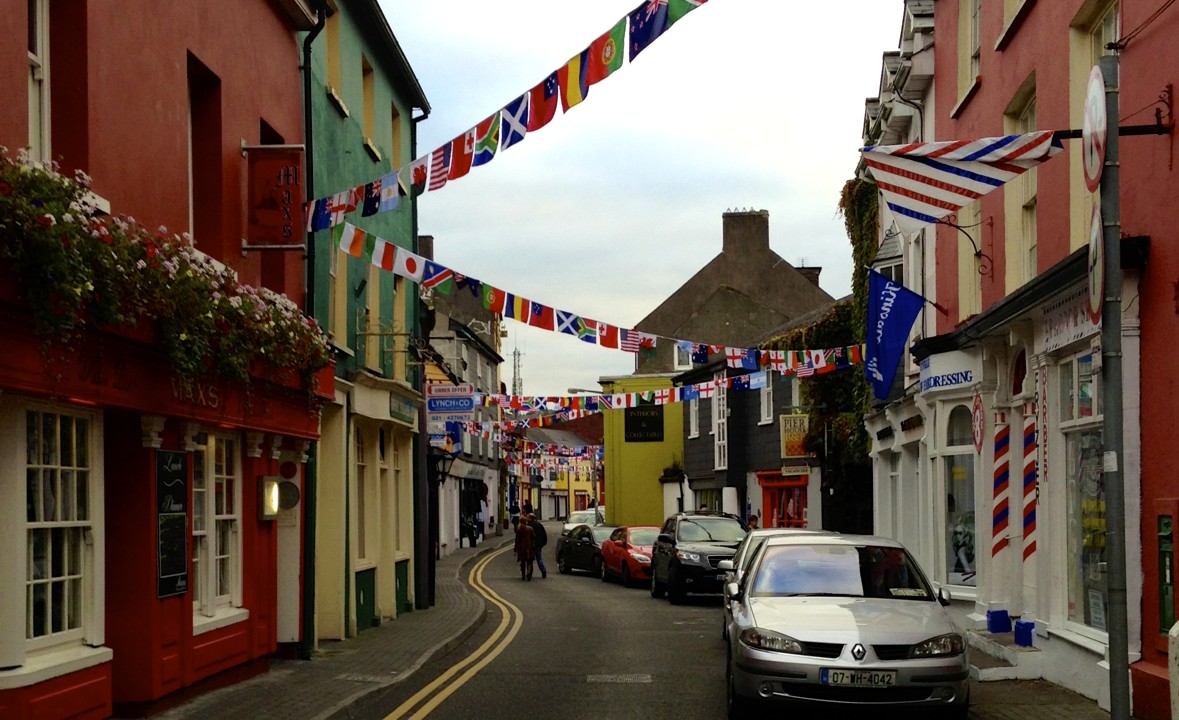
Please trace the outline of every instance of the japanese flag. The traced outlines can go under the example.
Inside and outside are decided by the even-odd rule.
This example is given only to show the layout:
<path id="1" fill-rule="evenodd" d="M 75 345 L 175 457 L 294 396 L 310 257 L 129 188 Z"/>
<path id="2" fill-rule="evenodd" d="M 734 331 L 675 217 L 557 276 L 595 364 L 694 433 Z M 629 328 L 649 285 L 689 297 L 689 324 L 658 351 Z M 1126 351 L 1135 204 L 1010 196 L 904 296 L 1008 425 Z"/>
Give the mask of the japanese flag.
<path id="1" fill-rule="evenodd" d="M 421 282 L 425 266 L 426 259 L 404 248 L 398 247 L 395 256 L 392 270 L 396 274 L 419 283 Z"/>

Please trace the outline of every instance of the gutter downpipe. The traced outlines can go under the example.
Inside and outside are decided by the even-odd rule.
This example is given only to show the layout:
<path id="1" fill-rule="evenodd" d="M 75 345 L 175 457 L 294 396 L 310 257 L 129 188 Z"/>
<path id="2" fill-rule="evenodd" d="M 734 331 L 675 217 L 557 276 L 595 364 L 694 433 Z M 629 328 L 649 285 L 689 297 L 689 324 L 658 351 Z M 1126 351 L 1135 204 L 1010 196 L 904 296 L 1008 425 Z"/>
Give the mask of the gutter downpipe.
<path id="1" fill-rule="evenodd" d="M 299 657 L 307 661 L 313 656 L 315 648 L 315 595 L 316 581 L 315 550 L 316 544 L 317 442 L 311 442 L 308 447 L 304 486 L 302 616 L 301 641 L 299 645 Z M 308 198 L 314 200 L 312 96 L 312 43 L 326 24 L 326 13 L 322 2 L 315 2 L 317 20 L 314 29 L 304 38 L 302 52 L 305 163 L 305 183 Z M 307 230 L 305 257 L 306 272 L 304 305 L 306 314 L 315 318 L 315 233 Z"/>
<path id="2" fill-rule="evenodd" d="M 437 481 L 433 476 L 436 471 L 428 454 L 428 436 L 426 408 L 423 400 L 418 410 L 419 432 L 413 436 L 413 455 L 415 459 L 415 469 L 413 486 L 414 526 L 414 609 L 426 610 L 435 604 L 435 582 L 437 549 L 432 541 L 437 510 L 431 511 L 433 497 Z M 413 325 L 411 337 L 422 337 L 421 314 L 423 310 L 420 294 L 415 293 L 413 297 L 414 306 L 411 314 Z M 415 200 L 412 207 L 411 247 L 415 253 L 420 249 L 419 242 L 417 204 Z M 430 116 L 427 109 L 423 114 L 412 118 L 410 133 L 411 148 L 417 149 L 417 125 Z M 415 378 L 414 386 L 419 395 L 425 397 L 425 367 L 423 363 Z"/>

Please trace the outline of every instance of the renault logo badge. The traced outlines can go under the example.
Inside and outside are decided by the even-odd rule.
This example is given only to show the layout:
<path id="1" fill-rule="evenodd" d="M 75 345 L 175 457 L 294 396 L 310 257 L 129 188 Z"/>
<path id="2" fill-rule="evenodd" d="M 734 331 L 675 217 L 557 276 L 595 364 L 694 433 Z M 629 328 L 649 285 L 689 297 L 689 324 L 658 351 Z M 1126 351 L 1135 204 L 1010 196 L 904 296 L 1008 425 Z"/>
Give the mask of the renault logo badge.
<path id="1" fill-rule="evenodd" d="M 866 654 L 866 650 L 863 645 L 857 643 L 852 649 L 852 654 L 854 658 L 858 661 L 863 660 Z"/>

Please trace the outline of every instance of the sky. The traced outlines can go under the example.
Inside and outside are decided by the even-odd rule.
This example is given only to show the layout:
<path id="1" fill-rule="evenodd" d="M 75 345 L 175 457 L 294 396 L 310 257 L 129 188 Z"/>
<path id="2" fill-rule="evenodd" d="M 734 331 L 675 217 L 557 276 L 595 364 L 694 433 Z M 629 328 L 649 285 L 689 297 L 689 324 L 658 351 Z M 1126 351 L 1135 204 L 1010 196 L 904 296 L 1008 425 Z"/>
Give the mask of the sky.
<path id="1" fill-rule="evenodd" d="M 834 298 L 850 293 L 852 252 L 837 207 L 842 185 L 855 174 L 866 98 L 878 95 L 882 53 L 898 49 L 904 0 L 830 0 L 804 3 L 787 0 L 710 0 L 670 28 L 636 58 L 591 89 L 583 101 L 470 173 L 418 198 L 419 233 L 434 236 L 435 259 L 450 268 L 531 300 L 624 328 L 633 328 L 721 251 L 722 213 L 731 210 L 767 210 L 771 248 L 790 263 L 823 267 L 819 285 Z M 418 127 L 417 156 L 427 155 L 529 90 L 640 4 L 638 0 L 500 0 L 491 3 L 474 0 L 378 0 L 432 108 Z M 507 320 L 500 379 L 512 390 L 515 351 L 519 351 L 522 395 L 567 395 L 571 388 L 599 391 L 598 378 L 630 374 L 635 356 Z"/>

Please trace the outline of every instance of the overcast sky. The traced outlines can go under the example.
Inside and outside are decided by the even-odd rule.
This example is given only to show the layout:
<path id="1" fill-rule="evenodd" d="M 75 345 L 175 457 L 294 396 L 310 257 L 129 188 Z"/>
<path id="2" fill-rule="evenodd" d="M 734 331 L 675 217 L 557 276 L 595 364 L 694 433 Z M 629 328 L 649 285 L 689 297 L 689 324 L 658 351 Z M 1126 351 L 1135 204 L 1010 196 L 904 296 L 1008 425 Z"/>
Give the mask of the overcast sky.
<path id="1" fill-rule="evenodd" d="M 633 327 L 721 251 L 721 214 L 730 209 L 768 210 L 771 248 L 791 263 L 822 266 L 821 287 L 836 298 L 850 292 L 851 252 L 837 209 L 840 188 L 853 175 L 858 156 L 865 98 L 877 96 L 882 52 L 898 49 L 903 0 L 710 0 L 669 29 L 635 60 L 591 88 L 586 100 L 468 175 L 418 199 L 420 233 L 434 236 L 436 258 L 448 267 L 541 303 L 622 327 Z M 530 89 L 638 5 L 638 0 L 501 0 L 495 1 L 379 0 L 432 108 L 429 117 L 418 125 L 418 156 L 428 154 Z M 511 390 L 514 350 L 520 350 L 523 395 L 565 395 L 569 388 L 599 389 L 598 378 L 633 372 L 634 356 L 508 321 L 500 377 Z"/>

